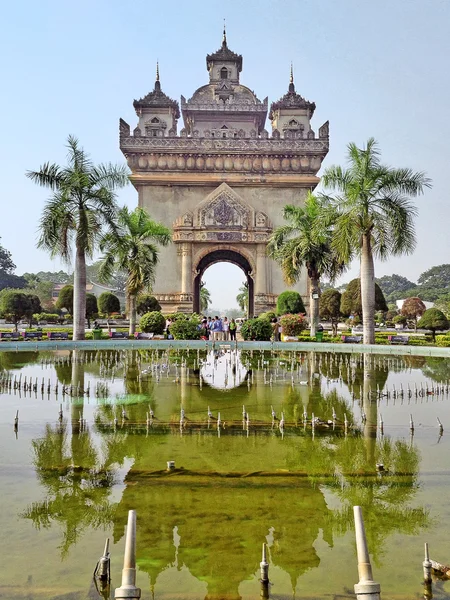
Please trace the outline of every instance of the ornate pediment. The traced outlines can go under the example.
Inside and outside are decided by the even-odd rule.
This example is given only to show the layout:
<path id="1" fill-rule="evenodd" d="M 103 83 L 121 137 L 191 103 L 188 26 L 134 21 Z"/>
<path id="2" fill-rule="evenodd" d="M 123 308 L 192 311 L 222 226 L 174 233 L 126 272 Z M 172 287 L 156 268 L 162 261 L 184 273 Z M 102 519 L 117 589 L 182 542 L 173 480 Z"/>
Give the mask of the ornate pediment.
<path id="1" fill-rule="evenodd" d="M 173 238 L 175 242 L 189 241 L 208 242 L 222 242 L 239 241 L 247 243 L 256 243 L 267 242 L 272 231 L 268 217 L 264 212 L 256 210 L 242 199 L 232 188 L 223 182 L 219 187 L 206 197 L 197 207 L 193 213 L 188 212 L 177 218 L 173 225 L 174 233 Z"/>
<path id="2" fill-rule="evenodd" d="M 219 187 L 210 194 L 198 207 L 196 213 L 195 224 L 198 227 L 212 229 L 246 229 L 252 225 L 254 212 L 252 208 L 241 199 L 226 183 L 222 183 Z"/>

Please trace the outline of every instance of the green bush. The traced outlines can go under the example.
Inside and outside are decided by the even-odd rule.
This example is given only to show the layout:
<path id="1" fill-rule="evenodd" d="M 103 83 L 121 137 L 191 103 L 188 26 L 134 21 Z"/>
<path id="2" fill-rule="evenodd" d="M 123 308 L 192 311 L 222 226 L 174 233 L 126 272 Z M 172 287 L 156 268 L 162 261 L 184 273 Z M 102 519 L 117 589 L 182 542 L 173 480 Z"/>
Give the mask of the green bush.
<path id="1" fill-rule="evenodd" d="M 445 330 L 449 328 L 450 324 L 448 320 L 442 312 L 438 309 L 434 308 L 427 309 L 417 324 L 418 328 L 430 330 L 432 333 L 432 337 L 434 343 L 435 340 L 435 335 L 436 331 L 440 331 Z"/>
<path id="2" fill-rule="evenodd" d="M 153 295 L 149 294 L 142 294 L 137 297 L 136 311 L 140 315 L 150 312 L 161 311 L 161 307 L 158 301 Z"/>
<path id="3" fill-rule="evenodd" d="M 145 314 L 141 317 L 140 322 L 140 328 L 142 332 L 149 333 L 153 333 L 159 335 L 163 333 L 166 325 L 166 320 L 162 313 L 158 311 L 154 311 Z"/>
<path id="4" fill-rule="evenodd" d="M 242 325 L 241 330 L 241 334 L 244 340 L 261 341 L 270 341 L 272 334 L 272 325 L 268 319 L 259 317 L 261 318 L 254 318 L 246 320 Z"/>
<path id="5" fill-rule="evenodd" d="M 282 329 L 282 334 L 290 336 L 297 336 L 301 334 L 304 329 L 306 329 L 307 325 L 304 314 L 287 314 L 280 317 L 280 322 Z"/>
<path id="6" fill-rule="evenodd" d="M 446 334 L 448 335 L 437 335 L 436 338 L 436 345 L 439 347 L 450 347 L 450 334 Z"/>
<path id="7" fill-rule="evenodd" d="M 278 296 L 276 309 L 277 315 L 291 314 L 306 313 L 302 298 L 297 291 L 287 291 L 283 292 Z"/>
<path id="8" fill-rule="evenodd" d="M 188 316 L 184 313 L 173 313 L 169 314 L 166 314 L 164 315 L 166 319 L 170 319 L 173 323 L 174 322 L 178 320 L 185 320 L 187 317 Z"/>
<path id="9" fill-rule="evenodd" d="M 171 323 L 170 328 L 170 332 L 176 340 L 194 340 L 199 339 L 201 333 L 199 328 L 200 320 L 198 315 L 194 314 L 189 317 L 183 314 L 182 319 L 179 315 L 176 320 Z"/>
<path id="10" fill-rule="evenodd" d="M 113 313 L 120 313 L 120 301 L 118 297 L 114 294 L 110 292 L 104 292 L 97 298 L 98 308 L 99 312 L 106 316 L 109 316 Z"/>
<path id="11" fill-rule="evenodd" d="M 262 314 L 258 315 L 258 318 L 264 318 L 270 320 L 268 321 L 272 321 L 274 318 L 278 318 L 277 317 L 276 313 L 272 311 L 267 311 L 269 312 L 261 313 Z"/>
<path id="12" fill-rule="evenodd" d="M 395 315 L 392 320 L 395 325 L 399 324 L 404 325 L 408 324 L 407 323 L 407 317 L 403 315 Z"/>
<path id="13" fill-rule="evenodd" d="M 60 318 L 58 314 L 56 313 L 38 313 L 32 316 L 38 321 L 46 321 L 49 323 L 58 323 Z"/>

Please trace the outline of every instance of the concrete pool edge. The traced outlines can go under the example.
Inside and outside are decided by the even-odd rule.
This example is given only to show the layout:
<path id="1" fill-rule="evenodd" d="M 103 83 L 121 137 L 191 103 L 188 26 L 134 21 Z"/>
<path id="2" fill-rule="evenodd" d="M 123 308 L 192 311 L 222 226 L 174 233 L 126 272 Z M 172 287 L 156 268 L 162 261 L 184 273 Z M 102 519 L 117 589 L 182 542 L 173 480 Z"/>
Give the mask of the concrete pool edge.
<path id="1" fill-rule="evenodd" d="M 138 341 L 130 340 L 85 340 L 83 341 L 67 341 L 11 342 L 5 341 L 0 343 L 0 351 L 26 351 L 83 349 L 88 350 L 118 350 L 155 349 L 198 349 L 203 350 L 221 346 L 235 347 L 246 350 L 264 350 L 313 351 L 347 353 L 405 355 L 450 358 L 450 348 L 422 346 L 340 344 L 321 342 L 279 342 L 243 341 L 235 343 L 223 341 L 214 343 L 197 340 L 166 340 L 150 341 L 142 340 Z"/>

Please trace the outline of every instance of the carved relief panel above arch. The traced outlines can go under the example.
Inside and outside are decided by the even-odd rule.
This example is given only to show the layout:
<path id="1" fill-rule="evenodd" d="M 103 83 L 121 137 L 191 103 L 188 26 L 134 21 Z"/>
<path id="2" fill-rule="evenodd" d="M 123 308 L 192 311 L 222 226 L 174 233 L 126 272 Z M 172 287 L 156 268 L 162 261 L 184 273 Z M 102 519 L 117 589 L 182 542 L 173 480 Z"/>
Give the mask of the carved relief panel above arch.
<path id="1" fill-rule="evenodd" d="M 206 197 L 198 206 L 195 212 L 194 219 L 194 226 L 199 228 L 216 229 L 247 229 L 253 222 L 254 211 L 251 206 L 244 202 L 241 197 L 224 182 L 219 187 Z"/>
<path id="2" fill-rule="evenodd" d="M 199 204 L 192 213 L 188 212 L 178 217 L 174 224 L 174 233 L 173 238 L 175 242 L 188 241 L 215 242 L 219 241 L 228 242 L 232 241 L 236 242 L 257 243 L 267 241 L 272 230 L 268 217 L 264 212 L 256 210 L 246 202 L 231 188 L 226 183 L 222 183 Z"/>

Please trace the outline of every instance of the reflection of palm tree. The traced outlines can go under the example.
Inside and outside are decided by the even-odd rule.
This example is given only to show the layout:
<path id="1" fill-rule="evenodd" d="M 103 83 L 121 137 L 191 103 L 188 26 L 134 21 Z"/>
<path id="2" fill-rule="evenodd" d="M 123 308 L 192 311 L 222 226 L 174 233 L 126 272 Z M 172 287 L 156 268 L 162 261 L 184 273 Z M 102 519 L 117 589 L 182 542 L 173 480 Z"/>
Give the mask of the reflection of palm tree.
<path id="1" fill-rule="evenodd" d="M 369 548 L 377 561 L 382 556 L 385 539 L 394 533 L 417 534 L 420 529 L 428 526 L 430 522 L 428 512 L 422 507 L 412 508 L 408 506 L 418 489 L 417 477 L 419 464 L 418 450 L 401 440 L 393 442 L 388 438 L 379 440 L 371 439 L 371 450 L 367 452 L 367 448 L 359 438 L 350 438 L 337 445 L 335 456 L 337 475 L 328 485 L 342 502 L 342 507 L 333 514 L 333 530 L 343 533 L 354 528 L 352 506 L 358 505 L 363 507 L 366 532 Z M 388 472 L 377 474 L 376 463 L 382 463 Z"/>
<path id="2" fill-rule="evenodd" d="M 63 540 L 60 548 L 63 556 L 67 555 L 71 545 L 75 544 L 84 530 L 93 528 L 106 527 L 112 522 L 114 509 L 107 499 L 115 479 L 115 473 L 110 463 L 106 466 L 108 459 L 102 464 L 89 432 L 83 425 L 83 395 L 77 403 L 74 398 L 71 404 L 71 430 L 70 443 L 66 423 L 53 427 L 47 424 L 44 437 L 33 441 L 32 445 L 35 457 L 34 462 L 38 478 L 46 490 L 47 497 L 44 501 L 31 504 L 21 516 L 31 519 L 36 527 L 48 528 L 54 520 L 63 525 Z M 74 390 L 84 390 L 84 352 L 79 350 L 72 350 L 71 383 Z"/>
<path id="3" fill-rule="evenodd" d="M 85 530 L 109 526 L 113 519 L 114 510 L 108 499 L 115 478 L 113 469 L 104 467 L 100 462 L 88 431 L 72 434 L 71 449 L 75 453 L 71 456 L 68 450 L 67 424 L 53 427 L 47 424 L 44 437 L 33 441 L 34 462 L 38 479 L 46 490 L 46 500 L 31 504 L 20 516 L 32 520 L 36 528 L 49 528 L 53 522 L 59 523 L 63 530 L 63 539 L 60 546 L 62 557 L 66 556 L 71 546 L 76 543 Z M 83 462 L 74 461 L 74 454 L 77 458 Z"/>

